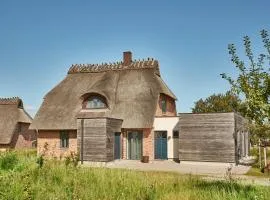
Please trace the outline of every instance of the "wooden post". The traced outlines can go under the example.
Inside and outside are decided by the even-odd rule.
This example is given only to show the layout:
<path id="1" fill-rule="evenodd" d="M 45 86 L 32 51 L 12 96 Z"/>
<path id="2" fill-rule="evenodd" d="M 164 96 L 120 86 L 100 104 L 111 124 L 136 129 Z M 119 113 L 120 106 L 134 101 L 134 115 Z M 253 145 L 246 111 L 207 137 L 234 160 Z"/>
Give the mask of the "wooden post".
<path id="1" fill-rule="evenodd" d="M 261 163 L 261 140 L 259 138 L 259 162 L 260 170 L 262 168 Z"/>
<path id="2" fill-rule="evenodd" d="M 83 164 L 84 156 L 83 158 L 84 150 L 84 119 L 81 119 L 81 144 L 80 153 L 81 153 L 80 157 L 81 161 L 81 164 Z"/>
<path id="3" fill-rule="evenodd" d="M 268 166 L 267 165 L 267 161 L 266 150 L 266 146 L 264 144 L 264 167 Z"/>

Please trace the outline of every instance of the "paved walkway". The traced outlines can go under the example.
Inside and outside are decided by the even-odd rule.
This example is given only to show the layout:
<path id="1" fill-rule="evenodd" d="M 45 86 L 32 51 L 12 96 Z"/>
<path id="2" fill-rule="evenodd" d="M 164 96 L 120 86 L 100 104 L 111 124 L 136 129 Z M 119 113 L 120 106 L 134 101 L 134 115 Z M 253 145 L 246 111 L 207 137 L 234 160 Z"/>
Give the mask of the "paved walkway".
<path id="1" fill-rule="evenodd" d="M 241 165 L 236 166 L 232 164 L 226 163 L 202 162 L 187 162 L 187 161 L 179 163 L 172 161 L 164 160 L 166 161 L 153 161 L 149 163 L 141 163 L 140 161 L 128 160 L 114 160 L 116 161 L 106 163 L 102 163 L 84 162 L 84 166 L 104 167 L 111 168 L 119 168 L 143 171 L 161 171 L 174 172 L 184 174 L 203 175 L 203 179 L 211 181 L 212 180 L 226 180 L 226 175 L 230 167 L 231 173 L 233 178 L 244 184 L 255 184 L 267 186 L 270 186 L 270 178 L 260 178 L 243 175 L 247 173 L 250 168 L 249 166 L 245 166 Z"/>
<path id="2" fill-rule="evenodd" d="M 85 162 L 85 165 L 97 166 L 101 166 L 111 168 L 116 168 L 133 169 L 143 171 L 166 171 L 177 172 L 185 174 L 204 175 L 225 175 L 229 167 L 231 170 L 232 174 L 239 175 L 245 174 L 249 169 L 251 167 L 239 165 L 237 166 L 231 164 L 225 163 L 202 162 L 187 162 L 175 163 L 177 162 L 167 160 L 163 161 L 153 161 L 149 163 L 141 163 L 140 161 L 128 160 L 114 160 L 116 161 L 101 164 L 99 163 L 91 163 Z"/>

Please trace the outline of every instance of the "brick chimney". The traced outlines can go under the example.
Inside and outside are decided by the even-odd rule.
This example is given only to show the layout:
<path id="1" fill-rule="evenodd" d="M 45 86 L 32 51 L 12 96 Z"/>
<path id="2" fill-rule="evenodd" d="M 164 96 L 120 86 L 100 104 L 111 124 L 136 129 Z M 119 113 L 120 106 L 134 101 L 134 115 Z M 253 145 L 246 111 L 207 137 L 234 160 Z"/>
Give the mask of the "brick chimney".
<path id="1" fill-rule="evenodd" d="M 132 61 L 132 53 L 129 51 L 125 52 L 123 52 L 123 65 L 126 66 L 130 65 Z"/>

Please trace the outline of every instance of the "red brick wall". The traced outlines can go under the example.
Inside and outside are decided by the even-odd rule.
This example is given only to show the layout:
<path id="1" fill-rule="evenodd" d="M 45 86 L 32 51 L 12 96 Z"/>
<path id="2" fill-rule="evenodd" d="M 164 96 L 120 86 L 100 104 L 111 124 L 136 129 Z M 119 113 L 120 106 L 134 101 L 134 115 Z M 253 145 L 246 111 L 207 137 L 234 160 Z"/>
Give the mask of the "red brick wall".
<path id="1" fill-rule="evenodd" d="M 45 156 L 60 158 L 63 158 L 68 155 L 72 152 L 77 153 L 77 133 L 75 130 L 69 131 L 69 148 L 60 148 L 60 131 L 43 131 L 39 130 L 38 136 L 37 149 L 39 155 L 41 154 L 45 154 Z M 152 160 L 154 159 L 154 152 L 153 129 L 148 128 L 150 129 L 139 129 L 143 131 L 143 155 L 145 156 L 149 156 L 149 159 Z M 128 130 L 127 129 L 123 129 L 121 134 L 122 140 L 122 159 L 127 159 L 127 134 Z"/>
<path id="2" fill-rule="evenodd" d="M 39 155 L 42 154 L 49 157 L 63 158 L 68 155 L 70 155 L 71 152 L 76 153 L 77 153 L 77 132 L 76 130 L 72 130 L 68 131 L 69 133 L 69 147 L 67 148 L 61 148 L 60 145 L 60 131 L 49 131 L 39 130 L 38 134 L 37 147 L 37 151 Z"/>
<path id="3" fill-rule="evenodd" d="M 122 130 L 122 135 L 121 133 L 122 139 L 122 159 L 127 159 L 127 130 L 123 129 Z"/>
<path id="4" fill-rule="evenodd" d="M 147 129 L 144 129 L 143 132 L 143 156 L 149 156 L 149 160 L 153 160 L 154 158 L 154 144 L 153 129 L 149 129 L 151 128 Z"/>
<path id="5" fill-rule="evenodd" d="M 30 130 L 28 129 L 30 125 L 30 124 L 23 123 L 19 123 L 18 126 L 18 134 L 15 134 L 12 140 L 12 146 L 15 148 L 32 148 L 32 143 L 37 139 L 36 132 L 34 130 Z"/>
<path id="6" fill-rule="evenodd" d="M 175 100 L 172 98 L 164 94 L 160 94 L 159 98 L 156 112 L 156 116 L 175 116 L 177 115 L 176 108 Z M 162 103 L 161 103 L 163 98 L 167 99 L 166 100 L 166 111 L 164 114 L 162 111 Z"/>

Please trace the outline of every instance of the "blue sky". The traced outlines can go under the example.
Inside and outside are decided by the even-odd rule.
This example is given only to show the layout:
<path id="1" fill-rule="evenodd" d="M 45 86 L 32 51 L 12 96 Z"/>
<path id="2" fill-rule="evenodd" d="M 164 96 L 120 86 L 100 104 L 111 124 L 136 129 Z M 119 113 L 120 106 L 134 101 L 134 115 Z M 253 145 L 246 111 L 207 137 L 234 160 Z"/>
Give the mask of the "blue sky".
<path id="1" fill-rule="evenodd" d="M 261 49 L 259 31 L 264 28 L 270 31 L 270 0 L 229 0 L 223 1 L 211 0 L 167 1 L 161 0 L 111 1 L 107 0 L 91 1 L 49 1 L 25 1 L 2 0 L 0 6 L 0 97 L 20 96 L 23 100 L 27 110 L 33 115 L 39 107 L 45 94 L 64 78 L 70 65 L 74 63 L 96 63 L 118 61 L 122 60 L 122 51 L 132 50 L 134 59 L 153 57 L 159 60 L 163 78 L 178 98 L 177 106 L 178 112 L 189 112 L 193 106 L 195 101 L 213 94 L 228 90 L 229 86 L 218 74 L 225 72 L 234 76 L 236 72 L 230 60 L 227 50 L 228 43 L 235 43 L 239 48 L 240 55 L 243 55 L 242 42 L 242 37 L 246 35 L 250 36 L 258 53 Z"/>

